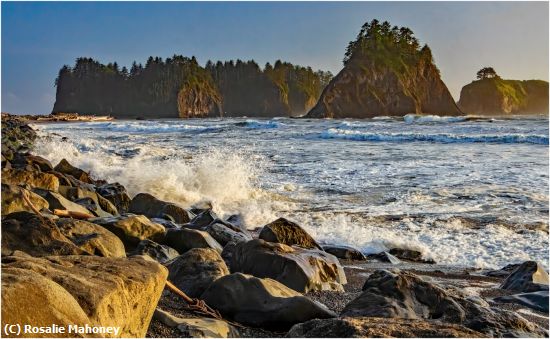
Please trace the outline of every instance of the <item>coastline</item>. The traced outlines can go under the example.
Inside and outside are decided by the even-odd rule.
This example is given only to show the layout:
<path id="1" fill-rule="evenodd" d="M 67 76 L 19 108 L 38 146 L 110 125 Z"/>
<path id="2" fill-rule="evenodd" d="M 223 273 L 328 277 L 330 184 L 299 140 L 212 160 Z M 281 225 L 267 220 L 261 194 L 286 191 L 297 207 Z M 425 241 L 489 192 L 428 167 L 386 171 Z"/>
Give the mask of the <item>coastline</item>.
<path id="1" fill-rule="evenodd" d="M 332 290 L 314 290 L 308 291 L 304 294 L 307 298 L 321 303 L 327 306 L 329 311 L 339 315 L 348 303 L 360 296 L 363 293 L 361 288 L 367 278 L 379 270 L 385 270 L 391 272 L 397 272 L 405 274 L 412 274 L 429 283 L 431 289 L 439 290 L 441 288 L 450 292 L 450 297 L 465 303 L 470 299 L 477 300 L 475 305 L 483 305 L 483 307 L 500 316 L 501 312 L 512 311 L 517 314 L 540 327 L 523 327 L 526 325 L 520 322 L 521 328 L 506 328 L 506 326 L 513 326 L 513 322 L 509 322 L 504 324 L 490 324 L 483 328 L 486 332 L 477 332 L 477 334 L 493 335 L 502 336 L 506 333 L 522 333 L 528 335 L 542 335 L 548 337 L 548 333 L 542 329 L 548 328 L 548 318 L 547 313 L 529 308 L 529 313 L 519 312 L 526 307 L 513 304 L 495 302 L 492 298 L 517 294 L 518 290 L 506 290 L 499 288 L 504 281 L 509 277 L 509 274 L 503 274 L 497 277 L 487 276 L 487 270 L 479 270 L 453 266 L 414 262 L 409 261 L 403 257 L 395 264 L 383 262 L 386 260 L 392 260 L 390 256 L 376 257 L 375 256 L 359 261 L 355 260 L 353 261 L 340 258 L 338 261 L 342 267 L 346 277 L 347 283 L 342 285 L 344 291 Z M 2 179 L 4 189 L 5 170 L 13 169 L 17 171 L 22 171 L 26 173 L 44 173 L 45 159 L 40 160 L 38 156 L 33 158 L 27 152 L 36 135 L 33 138 L 31 132 L 28 140 L 17 140 L 22 144 L 20 149 L 13 149 L 13 159 L 25 159 L 25 164 L 5 158 L 3 153 L 2 164 L 3 172 Z M 87 190 L 93 187 L 96 192 L 100 192 L 97 188 L 110 184 L 100 178 L 89 178 L 87 173 L 77 168 L 67 166 L 68 170 L 63 175 L 71 187 Z M 195 313 L 191 313 L 183 307 L 181 300 L 173 294 L 161 288 L 157 298 L 159 307 L 164 311 L 167 311 L 176 316 L 187 318 L 202 318 Z M 189 335 L 189 332 L 182 331 L 176 327 L 172 327 L 161 321 L 159 317 L 153 315 L 154 307 L 148 311 L 153 319 L 149 326 L 145 327 L 147 337 L 184 336 Z M 208 215 L 208 208 L 202 210 L 193 212 L 187 217 L 187 221 L 182 222 L 185 217 L 181 220 L 175 220 L 179 214 L 173 214 L 162 221 L 167 223 L 166 230 L 173 228 L 177 231 L 188 228 L 193 229 L 199 226 L 192 221 L 201 215 Z M 272 331 L 268 329 L 248 326 L 239 329 L 239 333 L 241 337 L 256 337 L 260 336 L 265 337 L 277 336 L 278 337 L 286 335 L 288 331 Z M 22 260 L 21 253 L 15 253 L 21 250 L 13 251 L 4 251 L 4 247 L 1 255 L 12 258 L 7 262 Z M 250 232 L 246 230 L 237 231 L 233 230 L 237 233 L 248 235 L 249 233 L 250 239 L 256 239 L 260 236 L 260 232 Z M 43 193 L 40 188 L 32 187 L 35 183 L 28 181 L 24 183 L 30 185 L 24 188 L 30 192 L 34 191 Z M 409 323 L 407 329 L 414 332 L 403 332 L 404 333 L 425 333 L 413 331 L 420 329 Z M 46 217 L 57 223 L 61 220 L 50 213 L 45 213 Z M 432 322 L 428 321 L 429 326 L 438 326 L 448 323 L 436 321 Z M 227 222 L 229 228 L 238 226 L 231 224 L 230 220 L 217 220 L 223 224 Z M 371 317 L 369 321 L 383 323 L 386 321 L 384 318 L 378 319 Z M 25 204 L 21 203 L 19 207 L 20 211 L 28 210 Z M 61 253 L 48 253 L 46 251 L 37 257 L 44 255 L 48 256 L 54 254 L 58 255 Z M 64 206 L 68 210 L 75 207 L 67 202 Z M 3 239 L 12 239 L 8 234 L 7 238 L 4 233 L 11 230 L 3 230 Z M 25 120 L 14 127 L 27 126 Z M 102 207 L 95 210 L 89 209 L 88 212 L 95 213 L 104 208 Z M 4 135 L 4 124 L 5 118 L 12 119 L 12 117 L 5 117 L 3 113 L 2 118 Z M 465 326 L 458 329 L 453 327 L 452 329 L 458 331 L 466 331 Z M 96 214 L 88 220 L 92 221 L 101 216 Z M 20 244 L 10 243 L 12 249 L 17 248 Z M 121 263 L 130 260 L 125 258 L 117 258 Z M 399 317 L 395 317 L 401 326 L 405 326 L 405 322 L 400 322 Z M 127 240 L 126 235 L 121 236 L 115 232 L 123 241 Z M 155 219 L 154 222 L 160 222 L 162 219 L 147 217 L 151 220 Z M 11 216 L 9 220 L 18 220 L 19 216 Z M 61 192 L 59 188 L 50 190 L 50 192 Z M 18 179 L 14 179 L 8 184 L 13 185 Z M 138 256 L 135 260 L 147 261 Z M 129 251 L 126 247 L 126 254 L 135 252 Z M 164 202 L 165 206 L 166 204 L 173 206 L 170 202 Z M 469 291 L 460 295 L 459 291 Z M 382 335 L 386 333 L 382 331 L 377 333 Z M 3 144 L 3 151 L 8 146 Z M 11 301 L 12 305 L 14 300 L 8 300 L 8 305 Z M 12 176 L 8 176 L 7 180 L 11 180 Z M 61 170 L 59 165 L 54 167 Z M 156 259 L 158 262 L 158 257 L 146 260 Z M 487 317 L 487 315 L 480 316 L 480 318 Z M 466 332 L 453 332 L 456 334 Z M 208 224 L 205 230 L 212 224 Z M 222 258 L 225 253 L 221 252 Z M 230 263 L 229 267 L 234 268 Z M 178 213 L 182 213 L 178 208 Z M 5 215 L 2 212 L 4 220 Z M 36 197 L 36 201 L 40 200 Z M 98 201 L 102 201 L 100 197 Z M 211 248 L 208 244 L 207 248 Z M 155 270 L 151 267 L 151 271 Z M 5 202 L 3 199 L 3 206 Z M 298 251 L 301 253 L 302 249 Z M 178 253 L 182 255 L 185 253 Z M 5 267 L 3 264 L 3 271 Z M 307 238 L 304 234 L 303 237 Z"/>

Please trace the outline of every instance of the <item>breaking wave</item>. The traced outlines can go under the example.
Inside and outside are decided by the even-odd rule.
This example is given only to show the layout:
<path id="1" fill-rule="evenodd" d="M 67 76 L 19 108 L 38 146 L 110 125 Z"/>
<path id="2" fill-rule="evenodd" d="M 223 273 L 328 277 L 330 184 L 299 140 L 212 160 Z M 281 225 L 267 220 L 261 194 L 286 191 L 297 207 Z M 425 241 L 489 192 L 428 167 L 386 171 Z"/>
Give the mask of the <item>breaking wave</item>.
<path id="1" fill-rule="evenodd" d="M 470 135 L 448 134 L 444 133 L 436 134 L 404 133 L 378 133 L 350 130 L 332 128 L 325 131 L 320 134 L 320 138 L 325 139 L 337 139 L 361 141 L 384 142 L 422 142 L 445 143 L 485 143 L 508 144 L 532 144 L 549 145 L 549 140 L 548 136 L 542 135 L 509 134 L 507 135 Z"/>
<path id="2" fill-rule="evenodd" d="M 251 129 L 272 129 L 280 127 L 282 124 L 279 122 L 271 120 L 267 121 L 247 120 L 243 122 L 239 122 L 235 124 L 236 126 L 245 127 Z"/>

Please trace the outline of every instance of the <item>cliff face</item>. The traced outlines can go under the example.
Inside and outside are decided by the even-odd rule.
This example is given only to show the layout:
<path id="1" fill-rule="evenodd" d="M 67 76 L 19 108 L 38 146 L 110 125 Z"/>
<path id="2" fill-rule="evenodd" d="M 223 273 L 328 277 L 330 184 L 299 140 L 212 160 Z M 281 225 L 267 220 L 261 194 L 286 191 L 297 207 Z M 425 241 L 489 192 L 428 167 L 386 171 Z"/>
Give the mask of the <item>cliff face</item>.
<path id="1" fill-rule="evenodd" d="M 480 115 L 503 115 L 526 114 L 548 114 L 549 110 L 549 83 L 541 80 L 530 80 L 526 81 L 514 80 L 505 80 L 498 77 L 474 81 L 462 88 L 460 98 L 458 105 L 465 113 Z"/>
<path id="2" fill-rule="evenodd" d="M 420 49 L 416 40 L 408 29 L 395 27 L 390 30 L 389 23 L 379 24 L 376 20 L 364 26 L 356 41 L 351 42 L 346 54 L 345 67 L 326 87 L 314 108 L 307 114 L 307 118 L 367 118 L 386 115 L 401 116 L 409 113 L 447 115 L 458 115 L 462 114 L 442 80 L 432 58 L 430 49 L 426 46 Z"/>

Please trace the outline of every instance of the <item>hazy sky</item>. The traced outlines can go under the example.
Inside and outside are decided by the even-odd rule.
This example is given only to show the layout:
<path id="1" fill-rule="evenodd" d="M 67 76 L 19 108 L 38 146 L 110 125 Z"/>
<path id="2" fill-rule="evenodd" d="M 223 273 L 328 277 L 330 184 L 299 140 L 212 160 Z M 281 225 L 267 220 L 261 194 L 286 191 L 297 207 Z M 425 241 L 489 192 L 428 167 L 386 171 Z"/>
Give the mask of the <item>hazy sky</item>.
<path id="1" fill-rule="evenodd" d="M 503 78 L 548 80 L 549 69 L 548 2 L 253 2 L 229 3 L 207 2 L 2 2 L 1 87 L 2 111 L 17 113 L 50 113 L 55 99 L 54 81 L 60 67 L 65 64 L 73 65 L 78 56 L 92 57 L 104 63 L 116 60 L 120 66 L 130 65 L 133 60 L 144 63 L 149 55 L 167 57 L 174 54 L 195 55 L 202 65 L 208 60 L 254 59 L 261 65 L 278 59 L 319 69 L 330 70 L 335 74 L 343 67 L 341 62 L 346 44 L 356 36 L 362 24 L 375 18 L 389 21 L 393 25 L 406 26 L 412 29 L 421 42 L 429 44 L 444 81 L 457 100 L 461 87 L 473 80 L 477 71 L 484 66 L 493 66 Z"/>

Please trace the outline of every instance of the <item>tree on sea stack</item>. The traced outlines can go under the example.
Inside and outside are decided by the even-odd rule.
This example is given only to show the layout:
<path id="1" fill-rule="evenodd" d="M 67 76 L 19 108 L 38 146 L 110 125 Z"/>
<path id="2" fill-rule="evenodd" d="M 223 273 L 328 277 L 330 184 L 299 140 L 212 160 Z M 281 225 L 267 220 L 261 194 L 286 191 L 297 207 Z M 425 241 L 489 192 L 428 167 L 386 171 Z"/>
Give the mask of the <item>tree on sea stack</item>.
<path id="1" fill-rule="evenodd" d="M 332 79 L 323 92 L 317 103 L 306 116 L 310 118 L 367 118 L 383 115 L 394 115 L 401 116 L 412 113 L 421 114 L 458 115 L 462 114 L 440 76 L 440 72 L 435 65 L 432 52 L 426 43 L 423 47 L 410 28 L 393 26 L 387 21 L 381 22 L 375 19 L 362 26 L 356 38 L 347 45 L 343 60 L 344 67 L 337 76 Z"/>
<path id="2" fill-rule="evenodd" d="M 496 72 L 492 67 L 485 67 L 483 68 L 477 72 L 477 79 L 481 80 L 486 79 L 497 78 L 499 77 Z"/>

